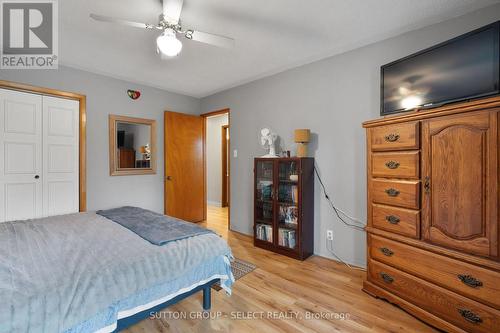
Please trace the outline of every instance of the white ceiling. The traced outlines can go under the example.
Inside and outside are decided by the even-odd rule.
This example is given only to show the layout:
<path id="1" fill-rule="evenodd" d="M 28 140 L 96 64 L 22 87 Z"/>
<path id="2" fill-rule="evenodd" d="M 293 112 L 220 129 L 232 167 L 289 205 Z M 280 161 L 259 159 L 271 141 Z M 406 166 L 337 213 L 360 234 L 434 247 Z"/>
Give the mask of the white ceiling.
<path id="1" fill-rule="evenodd" d="M 59 47 L 61 64 L 82 69 L 197 97 L 203 97 L 262 77 L 381 40 L 428 25 L 449 19 L 498 2 L 494 0 L 219 0 L 185 0 L 181 19 L 184 27 L 229 36 L 236 39 L 236 48 L 231 50 L 217 48 L 186 40 L 180 57 L 164 61 L 157 56 L 155 42 L 158 32 L 95 22 L 88 17 L 90 12 L 141 22 L 156 23 L 161 12 L 161 0 L 61 0 L 60 5 L 60 38 Z"/>

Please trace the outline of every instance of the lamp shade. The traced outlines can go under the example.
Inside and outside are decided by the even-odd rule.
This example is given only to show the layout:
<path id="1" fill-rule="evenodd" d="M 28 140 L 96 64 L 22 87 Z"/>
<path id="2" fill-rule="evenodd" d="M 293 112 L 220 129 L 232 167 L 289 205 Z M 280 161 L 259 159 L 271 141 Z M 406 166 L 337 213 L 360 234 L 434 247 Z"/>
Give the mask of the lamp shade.
<path id="1" fill-rule="evenodd" d="M 295 142 L 298 143 L 305 143 L 309 142 L 310 138 L 310 130 L 308 129 L 296 129 L 295 132 Z"/>

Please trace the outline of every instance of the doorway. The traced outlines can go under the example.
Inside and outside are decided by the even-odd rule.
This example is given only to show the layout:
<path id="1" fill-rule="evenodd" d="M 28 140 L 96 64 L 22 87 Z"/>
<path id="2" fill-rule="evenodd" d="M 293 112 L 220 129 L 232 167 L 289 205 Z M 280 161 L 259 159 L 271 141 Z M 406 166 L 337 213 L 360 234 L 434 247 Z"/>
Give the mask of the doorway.
<path id="1" fill-rule="evenodd" d="M 213 224 L 211 227 L 225 229 L 230 229 L 229 213 L 230 207 L 230 161 L 229 157 L 230 147 L 230 109 L 225 109 L 201 115 L 205 118 L 205 139 L 206 187 L 207 209 L 207 224 Z"/>
<path id="2" fill-rule="evenodd" d="M 202 116 L 165 111 L 164 116 L 164 162 L 164 213 L 168 215 L 192 222 L 199 222 L 206 221 L 208 227 L 224 234 L 230 229 L 230 164 L 229 154 L 230 150 L 230 109 L 225 109 L 200 115 Z"/>

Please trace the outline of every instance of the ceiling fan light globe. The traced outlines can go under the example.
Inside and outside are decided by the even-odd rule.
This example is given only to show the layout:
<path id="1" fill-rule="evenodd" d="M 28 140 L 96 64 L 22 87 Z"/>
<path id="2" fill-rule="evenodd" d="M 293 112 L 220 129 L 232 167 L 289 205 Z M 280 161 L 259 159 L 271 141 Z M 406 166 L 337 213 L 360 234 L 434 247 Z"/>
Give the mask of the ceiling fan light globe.
<path id="1" fill-rule="evenodd" d="M 157 39 L 157 46 L 161 53 L 169 57 L 174 57 L 180 54 L 183 44 L 177 38 L 174 30 L 170 29 L 166 29 Z"/>

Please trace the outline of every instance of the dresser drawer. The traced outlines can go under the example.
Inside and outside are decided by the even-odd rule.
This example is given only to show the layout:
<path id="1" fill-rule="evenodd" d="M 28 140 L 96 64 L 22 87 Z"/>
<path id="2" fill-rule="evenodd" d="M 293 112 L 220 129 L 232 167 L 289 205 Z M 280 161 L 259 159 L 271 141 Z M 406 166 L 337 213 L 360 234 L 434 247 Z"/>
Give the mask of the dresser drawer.
<path id="1" fill-rule="evenodd" d="M 400 208 L 376 204 L 372 204 L 372 227 L 410 237 L 418 239 L 419 238 L 420 222 L 420 211 Z"/>
<path id="2" fill-rule="evenodd" d="M 427 311 L 469 332 L 488 333 L 497 332 L 500 325 L 500 311 L 494 309 L 483 304 L 479 303 L 415 277 L 396 269 L 373 260 L 369 260 L 368 265 L 368 279 L 373 283 L 409 301 Z"/>
<path id="3" fill-rule="evenodd" d="M 372 200 L 375 203 L 379 203 L 414 209 L 419 209 L 420 205 L 420 181 L 392 181 L 388 180 L 372 179 L 370 188 Z"/>
<path id="4" fill-rule="evenodd" d="M 400 178 L 419 179 L 420 174 L 419 167 L 419 159 L 420 155 L 418 151 L 410 151 L 412 152 L 384 153 L 373 153 L 372 155 L 371 172 L 373 177 Z"/>
<path id="5" fill-rule="evenodd" d="M 370 252 L 370 258 L 386 263 L 397 268 L 468 297 L 496 308 L 500 310 L 500 273 L 462 262 L 443 256 L 374 235 L 369 235 Z"/>
<path id="6" fill-rule="evenodd" d="M 419 122 L 412 122 L 408 123 L 405 123 L 369 128 L 371 139 L 371 147 L 373 151 L 381 151 L 398 150 L 415 149 L 419 149 Z"/>

